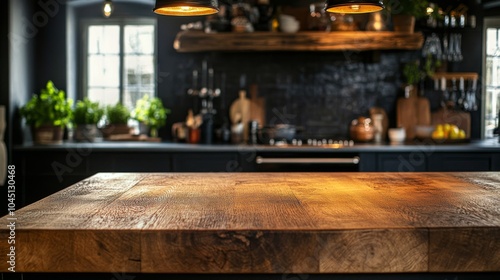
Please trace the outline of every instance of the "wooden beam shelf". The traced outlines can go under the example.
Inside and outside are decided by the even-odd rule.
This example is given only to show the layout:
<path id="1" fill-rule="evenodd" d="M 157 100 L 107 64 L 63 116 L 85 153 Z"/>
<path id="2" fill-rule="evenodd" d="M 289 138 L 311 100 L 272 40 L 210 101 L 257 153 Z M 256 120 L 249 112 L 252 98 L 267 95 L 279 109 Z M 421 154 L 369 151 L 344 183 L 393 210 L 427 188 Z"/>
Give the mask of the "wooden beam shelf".
<path id="1" fill-rule="evenodd" d="M 222 51 L 332 51 L 355 50 L 359 51 L 378 50 L 417 50 L 421 48 L 424 41 L 424 37 L 422 33 L 376 32 L 359 31 L 341 32 L 300 32 L 291 34 L 276 32 L 228 33 L 205 33 L 201 31 L 182 31 L 178 33 L 174 42 L 174 49 L 182 53 L 193 52 Z"/>

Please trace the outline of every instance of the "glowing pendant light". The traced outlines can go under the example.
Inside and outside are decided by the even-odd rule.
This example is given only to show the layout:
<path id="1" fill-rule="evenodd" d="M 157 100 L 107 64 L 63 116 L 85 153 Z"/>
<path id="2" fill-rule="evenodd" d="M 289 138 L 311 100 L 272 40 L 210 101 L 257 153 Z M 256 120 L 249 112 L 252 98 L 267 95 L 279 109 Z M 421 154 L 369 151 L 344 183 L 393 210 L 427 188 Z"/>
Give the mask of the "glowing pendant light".
<path id="1" fill-rule="evenodd" d="M 334 13 L 351 14 L 355 14 L 376 12 L 384 9 L 383 1 L 371 0 L 326 0 L 325 10 L 328 12 Z"/>
<path id="2" fill-rule="evenodd" d="M 218 13 L 219 9 L 218 2 L 217 0 L 156 0 L 156 4 L 153 10 L 156 13 L 161 15 L 176 16 L 195 16 L 208 15 Z"/>
<path id="3" fill-rule="evenodd" d="M 103 6 L 103 13 L 106 18 L 109 18 L 111 15 L 113 10 L 113 6 L 111 0 L 105 0 Z"/>

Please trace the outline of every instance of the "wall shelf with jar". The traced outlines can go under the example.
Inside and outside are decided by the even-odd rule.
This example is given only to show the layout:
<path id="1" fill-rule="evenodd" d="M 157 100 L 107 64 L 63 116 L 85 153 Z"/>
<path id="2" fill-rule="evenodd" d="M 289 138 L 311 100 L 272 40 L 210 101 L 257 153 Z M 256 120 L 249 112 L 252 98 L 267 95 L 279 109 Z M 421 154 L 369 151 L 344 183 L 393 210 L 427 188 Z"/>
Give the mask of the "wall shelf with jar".
<path id="1" fill-rule="evenodd" d="M 332 51 L 355 50 L 359 51 L 378 50 L 418 50 L 422 48 L 424 42 L 424 38 L 423 34 L 419 32 L 413 33 L 404 33 L 385 31 L 339 31 L 331 32 L 309 31 L 303 31 L 295 33 L 271 32 L 240 32 L 206 33 L 202 31 L 198 31 L 189 30 L 179 32 L 176 37 L 174 43 L 174 49 L 182 53 L 195 52 L 222 51 Z"/>

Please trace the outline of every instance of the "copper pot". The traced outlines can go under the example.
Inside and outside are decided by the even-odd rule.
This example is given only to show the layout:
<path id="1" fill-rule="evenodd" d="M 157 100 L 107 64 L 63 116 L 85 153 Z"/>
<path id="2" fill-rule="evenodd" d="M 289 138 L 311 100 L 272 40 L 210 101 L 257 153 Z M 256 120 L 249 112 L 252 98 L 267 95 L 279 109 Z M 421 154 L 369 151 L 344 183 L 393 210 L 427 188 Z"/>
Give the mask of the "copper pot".
<path id="1" fill-rule="evenodd" d="M 360 142 L 369 142 L 373 140 L 374 139 L 375 129 L 370 118 L 360 117 L 359 118 L 354 120 L 351 122 L 350 131 L 350 135 L 352 140 Z"/>

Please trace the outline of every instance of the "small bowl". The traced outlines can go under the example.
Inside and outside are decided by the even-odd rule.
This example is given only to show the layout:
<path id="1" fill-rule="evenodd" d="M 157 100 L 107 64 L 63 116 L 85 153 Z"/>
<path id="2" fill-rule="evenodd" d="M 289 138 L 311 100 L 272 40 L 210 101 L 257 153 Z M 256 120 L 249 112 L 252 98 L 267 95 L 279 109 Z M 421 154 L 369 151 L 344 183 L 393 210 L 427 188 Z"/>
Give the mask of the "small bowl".
<path id="1" fill-rule="evenodd" d="M 404 142 L 406 137 L 406 133 L 404 128 L 390 128 L 388 131 L 388 135 L 391 142 L 392 143 L 402 143 Z"/>
<path id="2" fill-rule="evenodd" d="M 433 132 L 435 128 L 434 126 L 417 125 L 416 127 L 415 125 L 415 133 L 416 137 L 420 139 L 424 139 L 431 138 Z"/>
<path id="3" fill-rule="evenodd" d="M 288 23 L 284 24 L 281 24 L 280 27 L 281 31 L 285 33 L 294 33 L 298 31 L 300 27 L 300 23 L 297 21 L 295 22 Z"/>

